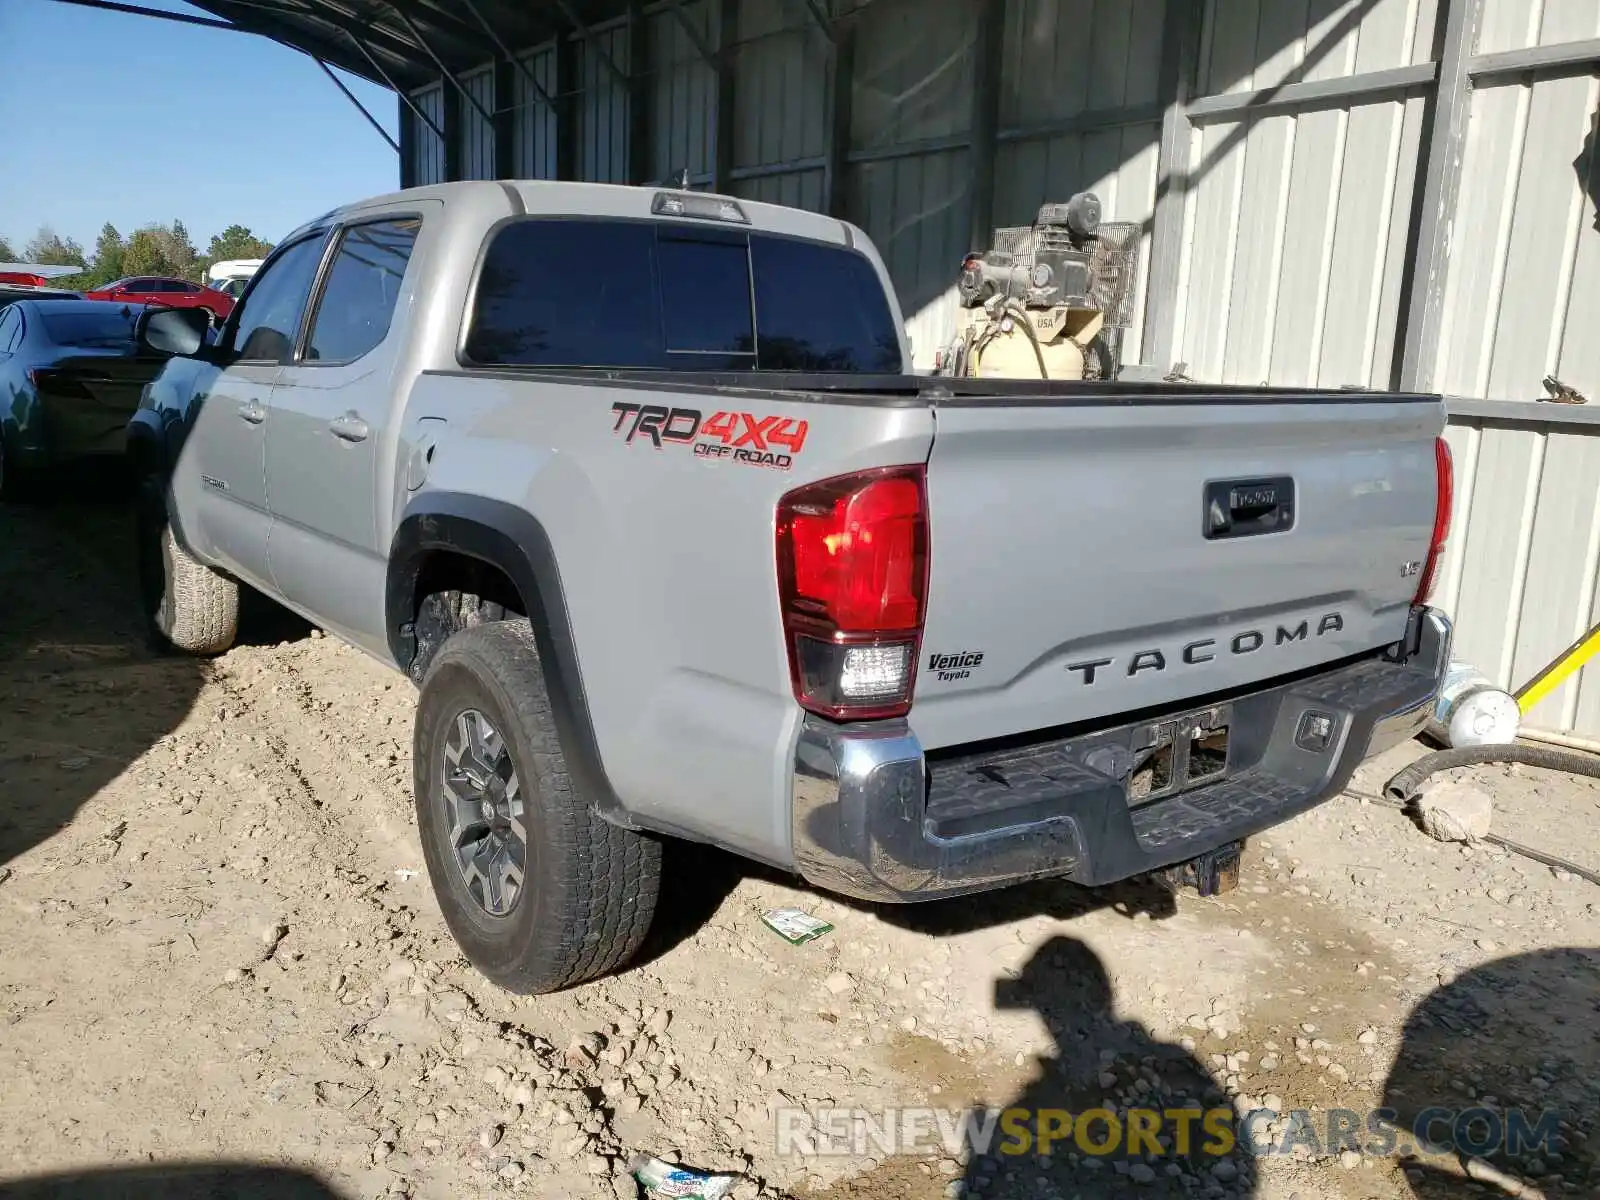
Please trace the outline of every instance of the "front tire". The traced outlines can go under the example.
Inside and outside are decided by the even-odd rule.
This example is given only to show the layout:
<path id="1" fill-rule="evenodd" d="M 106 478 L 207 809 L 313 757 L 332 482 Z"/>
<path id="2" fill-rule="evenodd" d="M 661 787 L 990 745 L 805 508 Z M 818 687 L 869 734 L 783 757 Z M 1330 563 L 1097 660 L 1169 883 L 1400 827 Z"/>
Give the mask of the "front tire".
<path id="1" fill-rule="evenodd" d="M 614 826 L 599 817 L 575 786 L 556 730 L 540 658 L 529 621 L 517 618 L 480 625 L 453 634 L 440 649 L 422 681 L 414 733 L 415 795 L 418 823 L 429 876 L 447 925 L 472 964 L 492 982 L 511 992 L 531 995 L 552 992 L 612 973 L 632 959 L 645 938 L 654 912 L 661 873 L 661 844 L 651 837 Z"/>
<path id="2" fill-rule="evenodd" d="M 166 510 L 165 488 L 159 478 L 152 476 L 141 481 L 137 501 L 136 549 L 141 602 L 144 614 L 161 639 L 182 652 L 196 656 L 221 654 L 232 646 L 237 636 L 239 601 L 238 584 L 195 559 L 177 541 Z"/>

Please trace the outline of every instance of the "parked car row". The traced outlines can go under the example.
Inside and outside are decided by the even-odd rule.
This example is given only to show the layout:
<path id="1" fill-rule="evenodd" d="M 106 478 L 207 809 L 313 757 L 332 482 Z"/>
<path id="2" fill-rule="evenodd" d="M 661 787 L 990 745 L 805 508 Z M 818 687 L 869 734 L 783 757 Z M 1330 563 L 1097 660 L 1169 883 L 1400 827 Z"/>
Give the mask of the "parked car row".
<path id="1" fill-rule="evenodd" d="M 0 308 L 0 498 L 23 491 L 30 478 L 59 463 L 89 458 L 120 462 L 125 450 L 127 424 L 139 403 L 144 386 L 156 376 L 167 357 L 140 349 L 134 325 L 147 306 L 82 299 L 70 295 L 13 297 Z"/>
<path id="2" fill-rule="evenodd" d="M 0 263 L 0 496 L 12 493 L 24 486 L 25 478 L 59 462 L 88 457 L 121 457 L 125 448 L 127 423 L 138 406 L 143 387 L 156 375 L 166 357 L 139 350 L 134 328 L 140 313 L 153 308 L 184 308 L 203 312 L 213 333 L 232 311 L 236 299 L 227 293 L 181 279 L 162 276 L 129 276 L 84 293 L 49 285 L 69 271 L 42 264 Z"/>
<path id="3" fill-rule="evenodd" d="M 146 276 L 137 276 L 117 280 L 84 294 L 87 299 L 143 305 L 163 305 L 168 307 L 201 309 L 207 313 L 213 325 L 218 324 L 230 314 L 235 302 L 233 297 L 219 290 L 177 278 Z"/>

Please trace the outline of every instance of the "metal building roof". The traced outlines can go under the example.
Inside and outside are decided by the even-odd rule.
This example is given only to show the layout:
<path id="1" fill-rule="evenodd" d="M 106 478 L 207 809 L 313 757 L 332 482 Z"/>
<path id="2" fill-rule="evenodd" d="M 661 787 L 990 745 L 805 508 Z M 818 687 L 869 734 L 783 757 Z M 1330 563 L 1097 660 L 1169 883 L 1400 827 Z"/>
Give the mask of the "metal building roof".
<path id="1" fill-rule="evenodd" d="M 380 85 L 407 89 L 426 85 L 445 69 L 455 74 L 495 58 L 503 45 L 517 51 L 543 42 L 560 31 L 574 31 L 620 12 L 620 0 L 191 0 L 197 6 L 233 28 L 271 38 Z"/>

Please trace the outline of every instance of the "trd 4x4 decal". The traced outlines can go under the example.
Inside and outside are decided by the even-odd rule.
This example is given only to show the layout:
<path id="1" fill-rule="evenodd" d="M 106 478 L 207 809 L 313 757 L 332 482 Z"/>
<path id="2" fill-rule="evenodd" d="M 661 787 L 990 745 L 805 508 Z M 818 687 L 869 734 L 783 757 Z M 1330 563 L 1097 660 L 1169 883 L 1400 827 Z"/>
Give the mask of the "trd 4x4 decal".
<path id="1" fill-rule="evenodd" d="M 615 417 L 613 431 L 622 434 L 627 445 L 639 438 L 647 439 L 657 450 L 669 445 L 692 445 L 695 457 L 720 459 L 787 471 L 805 443 L 809 426 L 806 420 L 733 411 L 717 411 L 707 418 L 699 410 L 617 402 L 610 407 Z"/>

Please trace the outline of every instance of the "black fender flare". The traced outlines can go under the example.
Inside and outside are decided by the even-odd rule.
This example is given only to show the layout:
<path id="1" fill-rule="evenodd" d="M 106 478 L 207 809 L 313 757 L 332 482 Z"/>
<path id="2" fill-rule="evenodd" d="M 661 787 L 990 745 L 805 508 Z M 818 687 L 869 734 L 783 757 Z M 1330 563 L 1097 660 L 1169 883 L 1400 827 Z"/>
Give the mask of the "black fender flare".
<path id="1" fill-rule="evenodd" d="M 139 475 L 156 474 L 164 477 L 170 474 L 172 466 L 160 417 L 156 409 L 142 408 L 134 413 L 127 426 L 127 456 Z"/>
<path id="2" fill-rule="evenodd" d="M 404 512 L 391 542 L 385 600 L 387 640 L 394 661 L 405 670 L 416 653 L 414 598 L 423 567 L 431 551 L 447 551 L 477 559 L 499 570 L 513 582 L 524 603 L 543 665 L 557 733 L 573 779 L 604 819 L 627 828 L 640 828 L 618 797 L 605 770 L 594 731 L 559 570 L 549 536 L 536 517 L 512 504 L 464 493 L 431 490 L 413 499 Z"/>

